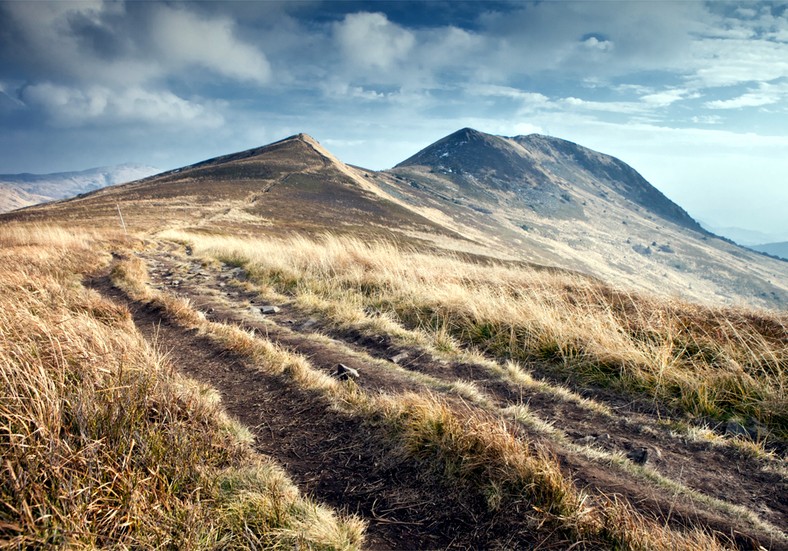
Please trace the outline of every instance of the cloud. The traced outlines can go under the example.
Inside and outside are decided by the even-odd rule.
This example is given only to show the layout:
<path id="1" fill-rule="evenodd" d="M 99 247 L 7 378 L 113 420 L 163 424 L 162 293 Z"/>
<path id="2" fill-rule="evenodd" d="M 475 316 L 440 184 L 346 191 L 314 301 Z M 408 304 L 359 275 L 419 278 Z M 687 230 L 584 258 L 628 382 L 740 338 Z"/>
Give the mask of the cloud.
<path id="1" fill-rule="evenodd" d="M 665 91 L 646 94 L 640 97 L 640 100 L 646 104 L 656 107 L 667 107 L 678 101 L 686 99 L 694 99 L 700 96 L 699 94 L 685 89 L 671 89 Z"/>
<path id="2" fill-rule="evenodd" d="M 530 105 L 539 105 L 544 106 L 549 104 L 550 100 L 548 97 L 540 93 L 533 92 L 529 92 L 512 87 L 488 84 L 486 85 L 473 85 L 466 88 L 471 94 L 485 96 L 502 97 L 517 100 Z"/>
<path id="3" fill-rule="evenodd" d="M 271 67 L 265 55 L 252 46 L 238 39 L 235 34 L 235 24 L 230 18 L 222 17 L 206 18 L 182 9 L 176 9 L 161 5 L 153 16 L 150 31 L 151 39 L 156 49 L 158 59 L 162 59 L 170 71 L 177 71 L 184 66 L 193 66 L 202 67 L 222 76 L 238 80 L 261 84 L 267 83 L 271 77 Z"/>
<path id="4" fill-rule="evenodd" d="M 26 87 L 21 94 L 26 104 L 43 109 L 57 126 L 69 127 L 87 125 L 110 125 L 120 123 L 142 123 L 153 126 L 172 125 L 181 125 L 201 127 L 216 127 L 222 124 L 223 120 L 219 114 L 198 103 L 181 98 L 168 91 L 151 91 L 136 87 L 125 89 L 119 92 L 106 87 L 96 86 L 80 89 L 49 83 L 42 83 Z"/>
<path id="5" fill-rule="evenodd" d="M 26 107 L 24 103 L 16 97 L 16 93 L 12 92 L 12 87 L 0 80 L 0 109 L 12 109 L 14 110 Z"/>
<path id="6" fill-rule="evenodd" d="M 579 74 L 606 77 L 625 75 L 634 70 L 676 70 L 684 66 L 684 57 L 695 33 L 701 28 L 704 9 L 700 3 L 672 3 L 669 10 L 659 3 L 637 2 L 626 3 L 580 2 L 538 2 L 517 4 L 518 8 L 513 10 L 488 11 L 479 18 L 480 33 L 495 39 L 490 43 L 498 45 L 491 53 L 490 61 L 503 70 L 498 74 L 514 76 L 557 73 L 574 76 Z"/>
<path id="7" fill-rule="evenodd" d="M 330 79 L 320 83 L 320 87 L 324 94 L 333 98 L 352 99 L 366 100 L 373 101 L 385 99 L 388 95 L 384 93 L 358 86 L 353 86 L 346 82 L 336 79 Z"/>
<path id="8" fill-rule="evenodd" d="M 346 15 L 344 19 L 335 25 L 334 32 L 338 45 L 345 56 L 354 64 L 364 68 L 387 69 L 406 58 L 416 44 L 416 39 L 413 33 L 389 21 L 384 14 L 362 12 Z"/>
<path id="9" fill-rule="evenodd" d="M 780 103 L 788 98 L 788 82 L 783 82 L 779 84 L 761 83 L 757 89 L 749 91 L 735 98 L 724 100 L 716 100 L 705 102 L 705 107 L 712 109 L 739 109 L 749 107 L 758 107 Z"/>
<path id="10" fill-rule="evenodd" d="M 590 36 L 581 42 L 582 46 L 587 49 L 605 52 L 611 51 L 615 48 L 613 42 L 604 39 L 600 39 L 595 36 Z"/>
<path id="11" fill-rule="evenodd" d="M 702 115 L 700 116 L 694 116 L 690 118 L 691 122 L 698 124 L 721 124 L 723 121 L 722 117 L 715 115 Z"/>
<path id="12" fill-rule="evenodd" d="M 607 101 L 592 101 L 586 100 L 572 96 L 560 99 L 557 103 L 570 110 L 580 110 L 596 112 L 604 112 L 618 114 L 641 114 L 650 111 L 650 108 L 637 102 Z"/>
<path id="13" fill-rule="evenodd" d="M 184 8 L 175 8 L 164 5 L 99 1 L 78 2 L 13 2 L 2 5 L 9 29 L 0 29 L 0 46 L 9 50 L 29 81 L 59 81 L 73 86 L 84 83 L 115 87 L 122 86 L 142 86 L 174 77 L 188 82 L 194 74 L 193 69 L 200 68 L 236 81 L 266 84 L 271 79 L 271 68 L 264 53 L 238 37 L 236 25 L 231 18 L 219 15 L 199 15 Z M 4 35 L 13 38 L 4 42 Z"/>
<path id="14" fill-rule="evenodd" d="M 724 87 L 753 82 L 769 82 L 781 78 L 788 78 L 788 43 L 782 43 L 769 40 L 755 40 L 707 38 L 696 41 L 692 47 L 693 58 L 692 65 L 694 71 L 688 79 L 688 85 L 701 88 Z"/>

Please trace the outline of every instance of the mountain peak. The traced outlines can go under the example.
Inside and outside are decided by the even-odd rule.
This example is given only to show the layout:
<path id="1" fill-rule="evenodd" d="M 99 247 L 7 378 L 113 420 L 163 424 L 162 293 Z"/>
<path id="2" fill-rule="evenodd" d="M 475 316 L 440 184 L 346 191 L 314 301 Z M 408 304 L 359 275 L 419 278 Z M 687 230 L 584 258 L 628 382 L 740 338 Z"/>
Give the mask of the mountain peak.
<path id="1" fill-rule="evenodd" d="M 469 127 L 465 127 L 450 135 L 446 138 L 467 139 L 483 139 L 489 137 L 490 135 L 481 132 L 475 129 Z"/>
<path id="2" fill-rule="evenodd" d="M 291 141 L 299 141 L 308 144 L 312 146 L 320 146 L 319 142 L 314 138 L 308 134 L 304 133 L 299 133 L 274 143 L 270 145 L 273 145 L 279 143 Z"/>
<path id="3" fill-rule="evenodd" d="M 661 217 L 692 230 L 703 232 L 702 228 L 680 207 L 671 201 L 627 164 L 611 156 L 594 151 L 570 141 L 540 134 L 521 135 L 509 138 L 487 134 L 471 128 L 463 128 L 434 143 L 398 165 L 394 169 L 406 169 L 410 167 L 424 167 L 466 189 L 474 188 L 478 192 L 502 192 L 515 195 L 504 200 L 519 200 L 547 215 L 567 211 L 568 197 L 582 189 L 595 195 L 613 192 L 623 199 L 646 209 Z M 578 215 L 581 210 L 578 206 L 574 211 Z"/>
<path id="4" fill-rule="evenodd" d="M 440 172 L 451 174 L 471 174 L 475 176 L 482 176 L 476 172 L 488 173 L 505 167 L 513 162 L 511 147 L 504 139 L 466 127 L 455 132 L 441 139 L 397 165 L 397 168 L 409 166 L 425 166 L 430 167 Z"/>

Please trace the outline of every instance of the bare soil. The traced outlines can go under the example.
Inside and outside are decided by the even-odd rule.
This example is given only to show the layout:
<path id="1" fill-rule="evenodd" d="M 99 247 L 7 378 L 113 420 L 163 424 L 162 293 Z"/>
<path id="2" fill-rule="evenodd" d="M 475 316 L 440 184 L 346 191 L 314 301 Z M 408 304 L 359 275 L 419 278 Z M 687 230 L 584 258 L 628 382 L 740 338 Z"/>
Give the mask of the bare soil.
<path id="1" fill-rule="evenodd" d="M 317 394 L 297 388 L 288 378 L 268 375 L 205 338 L 174 323 L 153 306 L 133 302 L 102 276 L 89 284 L 111 298 L 128 306 L 141 332 L 164 348 L 175 368 L 220 390 L 226 410 L 253 430 L 258 450 L 277 459 L 305 493 L 338 509 L 359 515 L 369 522 L 368 545 L 374 549 L 483 548 L 494 546 L 529 548 L 541 543 L 525 521 L 517 521 L 511 514 L 489 515 L 484 504 L 462 499 L 433 472 L 398 453 L 383 429 L 336 411 Z M 278 304 L 282 311 L 265 317 L 259 312 L 260 298 L 243 284 L 243 272 L 227 266 L 211 268 L 176 250 L 149 250 L 142 254 L 149 267 L 153 286 L 188 297 L 213 320 L 237 323 L 309 358 L 314 366 L 331 374 L 340 362 L 361 372 L 359 384 L 366 392 L 426 390 L 408 371 L 419 372 L 441 381 L 474 381 L 497 407 L 526 404 L 532 412 L 562 430 L 573 443 L 626 454 L 636 461 L 644 449 L 648 456 L 647 465 L 663 475 L 701 493 L 748 509 L 783 532 L 788 531 L 788 482 L 782 474 L 785 462 L 748 456 L 729 446 L 716 446 L 671 434 L 658 408 L 602 388 L 586 388 L 570 381 L 560 381 L 575 391 L 605 404 L 616 413 L 612 418 L 547 392 L 520 389 L 478 364 L 441 361 L 423 350 L 406 347 L 388 335 L 370 335 L 358 330 L 341 330 L 289 304 Z M 631 474 L 604 461 L 592 461 L 572 449 L 518 425 L 512 429 L 549 447 L 578 486 L 593 494 L 622 495 L 646 515 L 677 526 L 702 526 L 720 533 L 741 549 L 787 549 L 786 540 L 776 541 L 762 529 Z M 387 360 L 405 352 L 400 369 L 362 361 L 365 355 Z M 534 373 L 550 381 L 554 376 L 548 366 L 534 365 Z M 332 340 L 314 337 L 318 332 Z"/>

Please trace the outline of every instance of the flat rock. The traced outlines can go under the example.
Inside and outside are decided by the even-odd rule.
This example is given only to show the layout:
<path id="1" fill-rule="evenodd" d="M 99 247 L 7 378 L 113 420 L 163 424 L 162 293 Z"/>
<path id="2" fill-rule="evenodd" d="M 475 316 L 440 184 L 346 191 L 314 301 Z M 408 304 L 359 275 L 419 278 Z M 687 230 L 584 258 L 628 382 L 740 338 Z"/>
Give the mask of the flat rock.
<path id="1" fill-rule="evenodd" d="M 316 324 L 317 324 L 318 320 L 315 318 L 310 318 L 300 326 L 300 330 L 307 330 L 309 329 Z"/>
<path id="2" fill-rule="evenodd" d="M 403 352 L 401 353 L 396 355 L 390 358 L 390 361 L 396 364 L 398 364 L 405 360 L 409 357 L 407 352 Z"/>
<path id="3" fill-rule="evenodd" d="M 273 305 L 265 305 L 261 307 L 260 308 L 261 313 L 266 314 L 272 314 L 277 313 L 281 311 L 281 308 L 277 306 Z"/>

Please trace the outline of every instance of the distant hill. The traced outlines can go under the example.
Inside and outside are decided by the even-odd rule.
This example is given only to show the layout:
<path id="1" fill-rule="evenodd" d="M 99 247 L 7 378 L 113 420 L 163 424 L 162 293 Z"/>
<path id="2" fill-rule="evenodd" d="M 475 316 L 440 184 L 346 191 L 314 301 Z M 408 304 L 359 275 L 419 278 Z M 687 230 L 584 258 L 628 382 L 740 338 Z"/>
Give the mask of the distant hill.
<path id="1" fill-rule="evenodd" d="M 8 174 L 0 175 L 0 213 L 44 202 L 72 197 L 108 186 L 129 182 L 150 176 L 159 172 L 159 169 L 148 166 L 132 164 L 125 164 L 115 166 L 94 168 L 82 171 L 45 174 Z"/>
<path id="2" fill-rule="evenodd" d="M 717 235 L 723 236 L 734 241 L 739 244 L 748 247 L 761 244 L 785 241 L 788 237 L 785 232 L 766 232 L 733 226 L 724 226 L 711 224 L 704 221 L 698 221 L 703 228 Z"/>
<path id="3" fill-rule="evenodd" d="M 788 242 L 779 242 L 777 243 L 770 243 L 755 245 L 751 245 L 749 248 L 768 254 L 779 257 L 788 261 Z"/>

